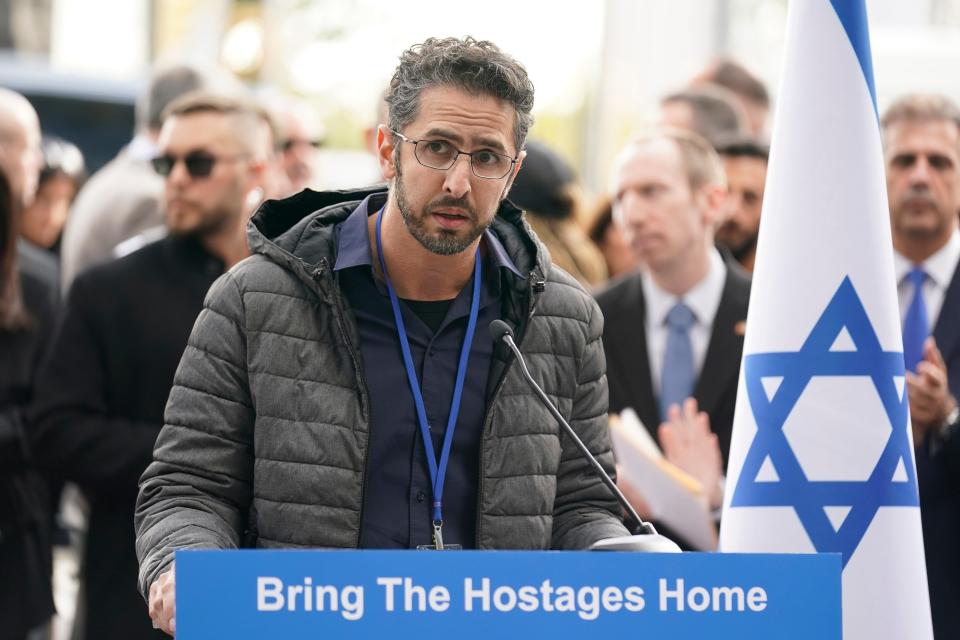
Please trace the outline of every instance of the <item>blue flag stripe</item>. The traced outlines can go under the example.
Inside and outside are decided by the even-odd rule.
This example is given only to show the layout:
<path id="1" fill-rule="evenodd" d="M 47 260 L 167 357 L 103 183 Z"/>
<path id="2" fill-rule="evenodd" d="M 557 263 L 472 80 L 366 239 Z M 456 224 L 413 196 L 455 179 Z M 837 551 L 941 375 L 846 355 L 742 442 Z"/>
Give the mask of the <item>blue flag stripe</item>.
<path id="1" fill-rule="evenodd" d="M 875 115 L 878 113 L 868 26 L 866 8 L 864 0 L 830 0 L 832 5 L 848 37 L 860 64 L 871 96 Z"/>

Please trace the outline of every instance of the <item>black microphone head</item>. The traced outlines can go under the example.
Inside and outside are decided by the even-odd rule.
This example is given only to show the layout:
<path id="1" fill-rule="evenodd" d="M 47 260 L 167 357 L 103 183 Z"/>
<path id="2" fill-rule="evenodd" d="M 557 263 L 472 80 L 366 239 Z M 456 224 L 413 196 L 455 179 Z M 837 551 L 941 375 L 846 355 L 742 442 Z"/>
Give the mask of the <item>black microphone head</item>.
<path id="1" fill-rule="evenodd" d="M 490 334 L 495 342 L 500 342 L 504 337 L 508 335 L 512 337 L 513 333 L 509 325 L 501 319 L 496 319 L 490 323 L 489 328 Z"/>

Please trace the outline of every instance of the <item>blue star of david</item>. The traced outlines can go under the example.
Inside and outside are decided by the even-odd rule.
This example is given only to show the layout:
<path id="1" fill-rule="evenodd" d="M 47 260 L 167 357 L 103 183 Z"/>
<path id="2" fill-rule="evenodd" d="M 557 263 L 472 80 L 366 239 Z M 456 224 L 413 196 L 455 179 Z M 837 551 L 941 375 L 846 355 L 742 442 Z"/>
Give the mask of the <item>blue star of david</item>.
<path id="1" fill-rule="evenodd" d="M 913 457 L 907 433 L 908 400 L 898 392 L 894 379 L 905 375 L 902 352 L 884 351 L 857 293 L 848 277 L 842 282 L 798 352 L 759 353 L 745 356 L 744 375 L 749 401 L 758 429 L 747 455 L 731 500 L 731 507 L 792 506 L 817 552 L 840 552 L 846 566 L 880 508 L 887 506 L 915 507 L 919 504 Z M 813 376 L 854 376 L 871 378 L 892 427 L 890 436 L 873 470 L 866 481 L 812 481 L 807 478 L 783 431 L 784 423 Z M 839 528 L 835 530 L 823 508 L 832 506 L 851 507 Z M 845 327 L 856 348 L 854 351 L 831 351 L 831 347 Z M 779 479 L 772 481 L 756 480 L 762 466 L 768 455 Z M 767 377 L 783 377 L 780 385 L 769 399 L 762 382 Z M 907 477 L 905 481 L 893 481 L 901 461 Z"/>

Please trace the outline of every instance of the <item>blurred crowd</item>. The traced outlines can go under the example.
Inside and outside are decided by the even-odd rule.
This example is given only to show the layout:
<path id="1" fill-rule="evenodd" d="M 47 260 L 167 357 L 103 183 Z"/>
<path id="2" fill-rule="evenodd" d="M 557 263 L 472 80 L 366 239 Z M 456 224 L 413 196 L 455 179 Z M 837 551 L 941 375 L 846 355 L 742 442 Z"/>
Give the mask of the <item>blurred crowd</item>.
<path id="1" fill-rule="evenodd" d="M 186 65 L 156 69 L 136 108 L 137 124 L 129 142 L 108 164 L 89 176 L 82 152 L 70 141 L 43 134 L 44 126 L 25 97 L 0 87 L 0 612 L 0 637 L 51 637 L 53 549 L 78 549 L 80 586 L 73 622 L 73 638 L 165 638 L 151 627 L 137 584 L 133 513 L 139 477 L 152 458 L 173 376 L 209 286 L 248 254 L 245 224 L 263 201 L 290 197 L 320 184 L 315 157 L 323 144 L 324 128 L 308 104 L 278 92 L 249 94 Z M 545 143 L 531 141 L 510 195 L 556 264 L 594 293 L 603 312 L 611 411 L 633 408 L 672 462 L 700 482 L 711 509 L 720 509 L 767 170 L 772 101 L 763 83 L 736 61 L 720 58 L 660 100 L 655 126 L 639 128 L 612 166 L 610 187 L 596 199 L 588 195 L 571 165 Z M 949 319 L 960 317 L 960 234 L 960 111 L 945 98 L 916 95 L 897 100 L 882 120 L 898 286 L 905 323 L 919 297 L 926 308 L 909 384 L 929 579 L 938 634 L 960 633 L 954 602 L 960 595 L 960 478 L 955 394 L 960 393 L 960 354 Z M 644 516 L 642 487 L 623 487 Z M 81 525 L 62 516 L 69 509 L 82 513 Z M 380 124 L 386 122 L 385 103 L 376 106 Z M 364 145 L 376 148 L 374 128 Z"/>

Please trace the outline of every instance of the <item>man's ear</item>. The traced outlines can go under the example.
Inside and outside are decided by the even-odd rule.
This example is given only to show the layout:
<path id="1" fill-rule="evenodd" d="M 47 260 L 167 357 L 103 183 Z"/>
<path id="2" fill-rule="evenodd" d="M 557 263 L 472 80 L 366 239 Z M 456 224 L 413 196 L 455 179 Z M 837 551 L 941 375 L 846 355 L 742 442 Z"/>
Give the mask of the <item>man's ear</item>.
<path id="1" fill-rule="evenodd" d="M 248 169 L 247 192 L 245 205 L 252 214 L 264 199 L 287 197 L 291 190 L 285 173 L 278 163 L 271 158 L 266 160 L 256 160 L 250 163 Z"/>
<path id="2" fill-rule="evenodd" d="M 518 156 L 517 160 L 512 169 L 508 177 L 508 180 L 503 193 L 502 199 L 506 198 L 521 168 L 523 161 L 528 153 L 523 149 Z"/>
<path id="3" fill-rule="evenodd" d="M 395 148 L 396 150 L 395 138 L 387 125 L 382 124 L 377 127 L 376 136 L 377 158 L 384 179 L 388 181 L 394 179 L 396 172 L 394 158 Z"/>
<path id="4" fill-rule="evenodd" d="M 727 211 L 727 204 L 728 192 L 726 188 L 717 184 L 707 184 L 700 188 L 697 193 L 696 199 L 703 218 L 704 224 L 712 230 L 719 226 L 724 221 Z"/>
<path id="5" fill-rule="evenodd" d="M 512 173 L 511 182 L 516 176 L 520 170 L 523 162 L 527 154 L 527 150 L 522 150 L 519 154 Z"/>
<path id="6" fill-rule="evenodd" d="M 249 162 L 247 176 L 248 188 L 260 187 L 266 189 L 272 182 L 274 176 L 271 174 L 278 169 L 273 162 L 266 160 L 257 158 Z"/>

